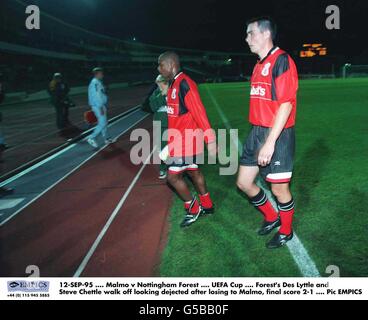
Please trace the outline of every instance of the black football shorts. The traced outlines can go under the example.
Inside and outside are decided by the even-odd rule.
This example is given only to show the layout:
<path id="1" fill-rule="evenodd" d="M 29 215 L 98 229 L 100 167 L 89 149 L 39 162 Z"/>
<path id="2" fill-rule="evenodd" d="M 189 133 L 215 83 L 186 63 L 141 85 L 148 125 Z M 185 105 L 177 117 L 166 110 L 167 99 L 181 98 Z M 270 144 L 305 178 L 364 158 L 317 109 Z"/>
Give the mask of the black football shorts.
<path id="1" fill-rule="evenodd" d="M 295 152 L 295 130 L 294 126 L 289 128 L 283 129 L 275 145 L 275 150 L 271 160 L 271 163 L 265 167 L 259 166 L 261 176 L 267 181 L 273 183 L 279 183 L 290 182 L 292 175 L 294 154 Z M 266 127 L 257 126 L 253 126 L 243 146 L 243 152 L 240 158 L 240 165 L 245 166 L 258 166 L 258 155 L 261 148 L 265 142 L 271 129 Z"/>

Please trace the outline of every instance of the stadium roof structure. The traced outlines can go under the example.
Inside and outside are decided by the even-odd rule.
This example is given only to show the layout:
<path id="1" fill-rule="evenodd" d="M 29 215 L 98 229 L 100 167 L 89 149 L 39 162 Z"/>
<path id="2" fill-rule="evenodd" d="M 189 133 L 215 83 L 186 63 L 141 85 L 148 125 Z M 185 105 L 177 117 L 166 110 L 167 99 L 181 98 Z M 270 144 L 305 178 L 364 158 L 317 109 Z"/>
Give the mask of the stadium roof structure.
<path id="1" fill-rule="evenodd" d="M 206 57 L 224 57 L 229 56 L 248 57 L 252 55 L 248 53 L 232 52 L 226 52 L 207 50 L 201 50 L 182 48 L 178 48 L 142 43 L 135 41 L 128 41 L 93 32 L 79 26 L 73 25 L 43 11 L 39 12 L 43 18 L 42 23 L 43 27 L 40 29 L 40 33 L 46 38 L 52 39 L 54 42 L 59 37 L 63 39 L 70 39 L 66 41 L 75 46 L 80 46 L 89 49 L 93 51 L 102 53 L 113 49 L 118 52 L 128 51 L 131 55 L 136 57 L 149 56 L 149 53 L 154 53 L 156 55 L 164 51 L 176 51 L 181 54 L 188 55 L 192 55 Z M 28 4 L 21 0 L 13 0 L 11 9 L 20 14 L 20 13 L 24 14 L 24 10 L 27 5 Z M 29 32 L 30 37 L 35 34 Z"/>

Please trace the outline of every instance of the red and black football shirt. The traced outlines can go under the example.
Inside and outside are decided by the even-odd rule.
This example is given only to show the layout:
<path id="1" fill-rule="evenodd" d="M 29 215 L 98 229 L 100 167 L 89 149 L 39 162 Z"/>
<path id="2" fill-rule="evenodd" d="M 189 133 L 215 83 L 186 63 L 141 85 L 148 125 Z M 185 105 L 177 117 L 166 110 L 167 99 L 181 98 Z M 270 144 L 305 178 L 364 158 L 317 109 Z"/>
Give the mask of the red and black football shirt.
<path id="1" fill-rule="evenodd" d="M 251 79 L 250 106 L 249 117 L 249 121 L 254 125 L 266 127 L 273 127 L 277 113 L 281 104 L 289 101 L 292 105 L 292 111 L 285 125 L 285 128 L 291 127 L 295 125 L 296 107 L 296 96 L 298 88 L 298 73 L 294 62 L 290 56 L 284 51 L 276 47 L 270 51 L 266 57 L 255 65 Z"/>
<path id="2" fill-rule="evenodd" d="M 206 143 L 214 142 L 216 138 L 208 119 L 205 108 L 201 100 L 196 83 L 188 76 L 182 72 L 175 76 L 168 90 L 167 97 L 168 129 L 169 140 L 168 142 L 170 157 L 181 157 L 197 155 L 203 152 L 203 138 Z"/>

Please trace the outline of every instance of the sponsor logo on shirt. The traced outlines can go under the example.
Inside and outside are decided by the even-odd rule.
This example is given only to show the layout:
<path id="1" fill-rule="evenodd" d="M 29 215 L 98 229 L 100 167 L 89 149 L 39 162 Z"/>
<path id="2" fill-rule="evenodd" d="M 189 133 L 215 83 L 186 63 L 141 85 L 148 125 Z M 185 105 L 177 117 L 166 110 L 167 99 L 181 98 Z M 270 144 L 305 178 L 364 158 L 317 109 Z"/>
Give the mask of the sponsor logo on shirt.
<path id="1" fill-rule="evenodd" d="M 167 106 L 167 113 L 173 115 L 174 113 L 174 108 L 170 106 Z"/>
<path id="2" fill-rule="evenodd" d="M 264 97 L 266 94 L 266 88 L 264 88 L 261 86 L 260 85 L 256 86 L 252 85 L 250 95 L 253 96 L 259 96 Z"/>

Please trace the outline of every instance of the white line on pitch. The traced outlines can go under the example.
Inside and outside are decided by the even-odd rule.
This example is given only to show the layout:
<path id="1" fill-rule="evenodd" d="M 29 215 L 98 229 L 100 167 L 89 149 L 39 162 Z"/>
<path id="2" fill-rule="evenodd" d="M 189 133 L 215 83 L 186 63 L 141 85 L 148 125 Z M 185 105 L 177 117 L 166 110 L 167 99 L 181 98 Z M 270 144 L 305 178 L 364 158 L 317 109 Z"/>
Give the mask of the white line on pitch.
<path id="1" fill-rule="evenodd" d="M 320 274 L 317 268 L 315 263 L 310 256 L 295 232 L 294 234 L 293 240 L 287 242 L 287 246 L 291 254 L 301 273 L 305 277 L 320 277 Z M 231 129 L 231 125 L 229 121 L 223 112 L 220 106 L 210 90 L 206 84 L 205 86 L 206 90 L 223 122 L 227 128 L 227 129 Z M 258 185 L 264 190 L 272 204 L 276 209 L 277 207 L 276 203 L 273 198 L 272 194 L 264 185 L 261 180 L 258 180 Z M 241 142 L 238 138 L 238 141 L 233 141 L 233 143 L 239 146 L 242 146 Z M 239 156 L 242 149 L 238 147 Z"/>
<path id="2" fill-rule="evenodd" d="M 105 145 L 99 149 L 86 159 L 61 178 L 30 201 L 25 205 L 19 209 L 3 221 L 0 223 L 0 227 L 2 226 L 31 204 L 41 197 L 58 184 L 77 170 L 83 165 L 91 159 L 102 150 L 106 148 L 109 145 Z M 137 124 L 150 115 L 148 113 L 134 123 L 128 128 L 118 135 L 115 139 L 117 139 L 132 128 Z"/>
<path id="3" fill-rule="evenodd" d="M 84 270 L 101 241 L 107 232 L 112 223 L 119 212 L 136 183 L 140 177 L 144 169 L 148 163 L 150 159 L 156 148 L 155 146 L 152 151 L 145 161 L 133 180 L 116 207 L 111 214 L 109 218 L 91 247 L 78 268 L 75 273 L 73 277 L 79 277 Z"/>

